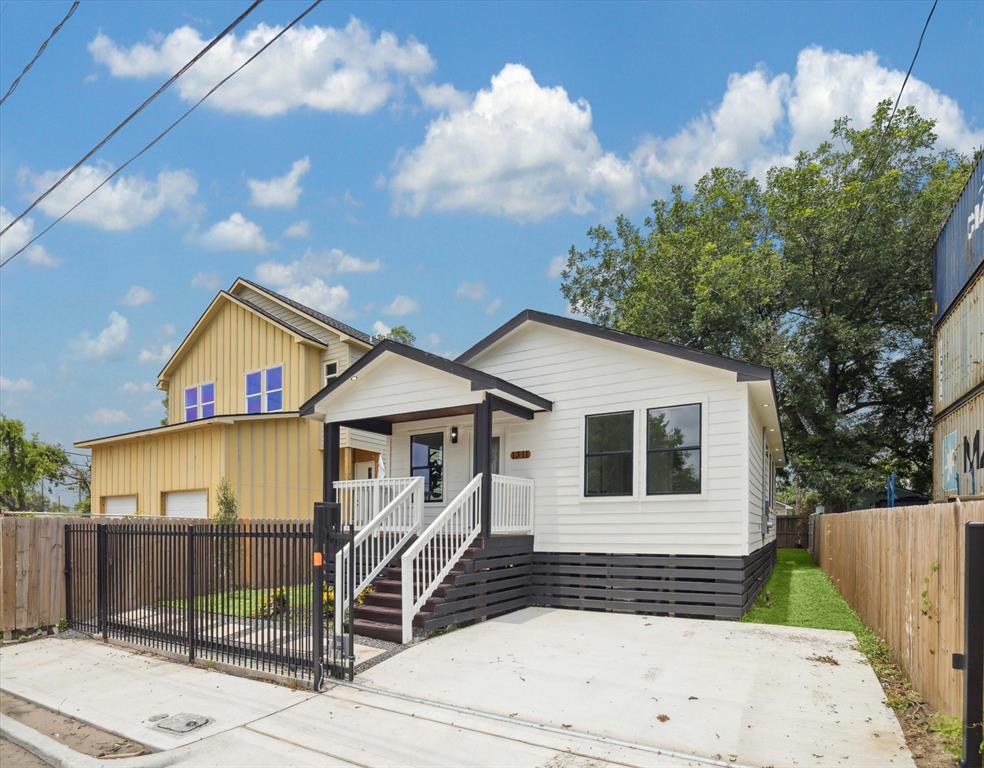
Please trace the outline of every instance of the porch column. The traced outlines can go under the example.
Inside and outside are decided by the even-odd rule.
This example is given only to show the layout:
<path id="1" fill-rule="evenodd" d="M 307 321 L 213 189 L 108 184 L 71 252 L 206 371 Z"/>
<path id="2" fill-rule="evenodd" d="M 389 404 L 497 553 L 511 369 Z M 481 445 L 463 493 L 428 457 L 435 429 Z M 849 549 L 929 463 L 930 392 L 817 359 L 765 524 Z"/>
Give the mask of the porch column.
<path id="1" fill-rule="evenodd" d="M 474 474 L 482 473 L 481 494 L 481 533 L 485 538 L 491 534 L 491 491 L 492 487 L 491 466 L 492 412 L 492 402 L 487 394 L 482 402 L 476 405 L 474 416 L 474 448 L 473 452 L 474 462 Z"/>
<path id="2" fill-rule="evenodd" d="M 323 456 L 323 502 L 336 502 L 336 492 L 334 488 L 334 482 L 339 479 L 340 449 L 340 424 L 333 422 L 325 422 L 323 429 L 323 441 L 324 445 Z"/>

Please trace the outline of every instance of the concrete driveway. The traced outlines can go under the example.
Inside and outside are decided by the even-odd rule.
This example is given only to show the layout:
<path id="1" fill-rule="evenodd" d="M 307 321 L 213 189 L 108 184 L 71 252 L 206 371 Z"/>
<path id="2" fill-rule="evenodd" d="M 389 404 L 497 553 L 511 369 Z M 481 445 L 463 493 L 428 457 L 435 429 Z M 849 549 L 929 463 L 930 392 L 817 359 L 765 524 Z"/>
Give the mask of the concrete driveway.
<path id="1" fill-rule="evenodd" d="M 696 757 L 754 766 L 914 766 L 894 713 L 883 702 L 883 692 L 873 671 L 856 649 L 851 633 L 747 624 L 531 608 L 422 642 L 367 671 L 357 680 L 378 695 L 392 695 L 406 702 L 419 700 L 482 712 L 605 743 L 662 749 Z"/>

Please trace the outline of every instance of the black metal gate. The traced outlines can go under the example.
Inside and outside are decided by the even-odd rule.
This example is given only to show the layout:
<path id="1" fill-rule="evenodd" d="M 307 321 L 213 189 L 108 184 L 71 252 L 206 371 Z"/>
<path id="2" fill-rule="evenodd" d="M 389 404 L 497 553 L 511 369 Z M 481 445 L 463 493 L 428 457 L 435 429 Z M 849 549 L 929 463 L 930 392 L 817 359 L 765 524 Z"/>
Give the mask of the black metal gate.
<path id="1" fill-rule="evenodd" d="M 328 525 L 333 514 L 337 520 L 337 504 L 318 505 L 314 522 L 238 522 L 225 525 L 206 522 L 138 521 L 69 523 L 65 527 L 66 614 L 70 628 L 195 660 L 231 665 L 296 679 L 319 688 L 326 670 L 334 676 L 351 676 L 354 663 L 350 644 L 336 649 L 333 610 L 332 546 L 339 546 L 340 531 Z"/>

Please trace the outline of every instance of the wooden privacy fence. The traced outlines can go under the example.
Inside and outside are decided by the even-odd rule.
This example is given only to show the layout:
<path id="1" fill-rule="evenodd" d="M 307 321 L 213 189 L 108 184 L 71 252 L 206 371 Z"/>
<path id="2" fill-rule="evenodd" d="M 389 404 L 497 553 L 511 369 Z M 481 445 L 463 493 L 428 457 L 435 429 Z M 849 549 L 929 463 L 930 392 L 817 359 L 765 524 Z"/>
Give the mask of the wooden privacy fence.
<path id="1" fill-rule="evenodd" d="M 56 625 L 66 616 L 65 593 L 64 526 L 68 523 L 81 523 L 136 526 L 194 524 L 207 524 L 209 520 L 164 518 L 108 518 L 96 515 L 89 518 L 5 515 L 0 518 L 0 633 L 7 635 L 13 631 L 23 631 Z M 273 575 L 253 562 L 262 558 L 263 537 L 258 535 L 249 537 L 236 548 L 237 558 L 244 560 L 242 569 L 248 576 L 244 586 L 263 587 L 273 580 Z M 240 521 L 246 530 L 254 529 L 273 532 L 285 521 Z M 147 558 L 137 558 L 147 566 L 159 565 L 160 553 L 147 552 Z M 91 570 L 94 579 L 95 562 L 84 565 L 80 562 L 76 566 Z M 162 569 L 152 568 L 153 573 L 164 573 Z M 181 573 L 179 563 L 174 573 Z"/>
<path id="2" fill-rule="evenodd" d="M 984 501 L 971 501 L 810 516 L 811 553 L 861 620 L 887 641 L 894 660 L 906 671 L 914 687 L 933 708 L 954 715 L 961 715 L 964 674 L 951 668 L 951 654 L 964 652 L 964 524 L 970 521 L 984 521 Z"/>

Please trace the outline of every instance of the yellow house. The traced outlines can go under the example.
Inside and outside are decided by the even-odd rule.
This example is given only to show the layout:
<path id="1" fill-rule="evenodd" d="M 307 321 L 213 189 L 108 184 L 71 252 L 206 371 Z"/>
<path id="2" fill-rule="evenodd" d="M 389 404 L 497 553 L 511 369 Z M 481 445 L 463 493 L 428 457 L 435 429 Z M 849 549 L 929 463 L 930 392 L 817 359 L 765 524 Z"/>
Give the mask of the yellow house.
<path id="1" fill-rule="evenodd" d="M 228 291 L 219 291 L 158 375 L 157 387 L 167 393 L 167 425 L 75 443 L 92 451 L 92 510 L 96 514 L 207 517 L 215 514 L 218 484 L 225 477 L 236 494 L 241 517 L 258 519 L 308 517 L 323 494 L 322 425 L 297 416 L 301 405 L 373 347 L 371 336 L 255 283 L 239 277 Z M 386 436 L 347 429 L 341 436 L 340 475 L 341 479 L 376 477 L 380 454 L 387 450 Z"/>

